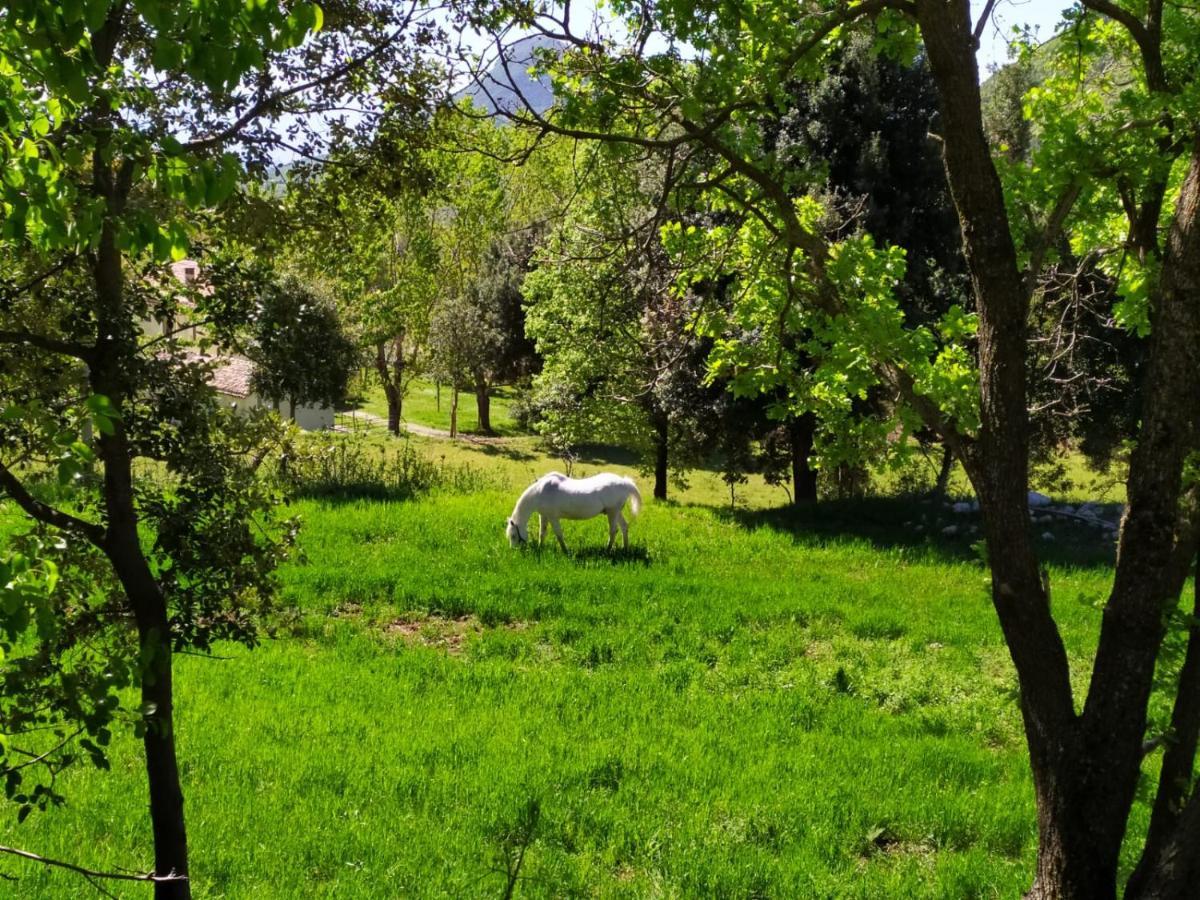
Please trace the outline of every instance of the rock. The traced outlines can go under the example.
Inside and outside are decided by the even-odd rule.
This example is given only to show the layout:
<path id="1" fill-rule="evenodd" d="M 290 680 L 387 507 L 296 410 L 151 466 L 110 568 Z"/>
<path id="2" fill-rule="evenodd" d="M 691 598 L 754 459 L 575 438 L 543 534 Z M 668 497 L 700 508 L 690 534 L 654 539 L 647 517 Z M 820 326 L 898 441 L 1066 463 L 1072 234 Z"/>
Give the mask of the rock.
<path id="1" fill-rule="evenodd" d="M 1055 536 L 1051 531 L 1042 532 L 1041 538 L 1046 541 L 1055 541 Z"/>
<path id="2" fill-rule="evenodd" d="M 1028 491 L 1028 505 L 1032 508 L 1039 508 L 1049 506 L 1054 502 L 1046 495 L 1036 491 Z"/>
<path id="3" fill-rule="evenodd" d="M 1058 511 L 1062 513 L 1070 515 L 1076 513 L 1076 509 L 1070 505 L 1062 505 L 1064 506 L 1058 507 Z"/>
<path id="4" fill-rule="evenodd" d="M 958 526 L 954 525 L 949 525 L 942 529 L 942 535 L 953 536 L 958 533 Z"/>
<path id="5" fill-rule="evenodd" d="M 952 507 L 954 513 L 959 514 L 966 514 L 974 511 L 972 503 L 963 501 L 954 503 Z"/>
<path id="6" fill-rule="evenodd" d="M 1101 514 L 1101 510 L 1098 505 L 1089 501 L 1080 505 L 1076 511 L 1078 515 L 1086 517 L 1096 517 Z"/>

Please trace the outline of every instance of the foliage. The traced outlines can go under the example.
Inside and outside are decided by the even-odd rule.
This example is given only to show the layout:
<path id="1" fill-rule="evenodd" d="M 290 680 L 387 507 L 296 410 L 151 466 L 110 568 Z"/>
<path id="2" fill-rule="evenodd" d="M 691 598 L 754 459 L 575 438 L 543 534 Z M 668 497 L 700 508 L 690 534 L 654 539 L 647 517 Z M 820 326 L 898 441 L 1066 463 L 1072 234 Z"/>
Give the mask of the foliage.
<path id="1" fill-rule="evenodd" d="M 493 351 L 500 346 L 504 338 L 496 320 L 485 307 L 472 301 L 468 296 L 451 296 L 441 303 L 431 320 L 429 340 L 433 376 L 449 384 L 457 392 L 479 383 L 487 384 L 488 361 Z"/>
<path id="2" fill-rule="evenodd" d="M 254 643 L 258 615 L 273 594 L 272 570 L 291 540 L 292 526 L 271 516 L 279 498 L 255 474 L 263 453 L 284 439 L 270 417 L 239 418 L 214 404 L 206 363 L 184 348 L 176 330 L 193 312 L 209 322 L 218 349 L 248 320 L 250 297 L 236 265 L 238 236 L 220 223 L 232 195 L 286 145 L 299 153 L 317 153 L 333 136 L 373 129 L 383 101 L 419 108 L 430 84 L 424 49 L 439 33 L 419 8 L 365 0 L 339 6 L 329 18 L 313 3 L 264 4 L 219 0 L 177 4 L 29 1 L 8 5 L 0 30 L 0 258 L 4 269 L 0 297 L 0 405 L 4 434 L 0 487 L 22 510 L 29 535 L 6 560 L 21 570 L 21 589 L 4 597 L 12 631 L 3 673 L 0 731 L 15 739 L 2 762 L 21 815 L 54 795 L 59 769 L 81 753 L 102 766 L 113 721 L 129 724 L 144 746 L 157 874 L 188 875 L 182 795 L 176 757 L 172 652 L 230 639 Z M 164 266 L 200 248 L 202 235 L 212 238 L 212 276 L 204 290 L 180 288 Z M 189 880 L 156 882 L 157 897 L 188 897 Z M 318 122 L 307 114 L 362 103 L 353 122 L 334 113 Z M 60 491 L 44 500 L 39 479 L 51 472 Z M 122 686 L 136 686 L 141 698 L 134 701 Z M 166 332 L 148 335 L 151 319 Z"/>
<path id="3" fill-rule="evenodd" d="M 357 361 L 355 347 L 343 328 L 337 311 L 332 302 L 295 276 L 288 274 L 267 284 L 258 299 L 254 315 L 252 339 L 249 356 L 256 363 L 251 385 L 258 394 L 277 403 L 288 402 L 293 413 L 297 405 L 335 406 L 344 400 L 350 373 Z"/>
<path id="4" fill-rule="evenodd" d="M 539 431 L 560 449 L 598 440 L 636 448 L 652 466 L 665 438 L 671 449 L 672 468 L 682 472 L 697 461 L 710 443 L 715 392 L 703 384 L 705 346 L 690 329 L 697 298 L 671 292 L 673 269 L 657 237 L 663 214 L 653 206 L 656 179 L 662 178 L 653 161 L 609 148 L 589 148 L 585 179 L 579 188 L 580 200 L 560 229 L 552 233 L 535 257 L 536 265 L 524 282 L 527 331 L 544 363 L 533 384 Z"/>
<path id="5" fill-rule="evenodd" d="M 406 443 L 399 449 L 358 438 L 309 435 L 279 472 L 280 481 L 293 494 L 301 497 L 368 498 L 395 500 L 409 499 L 434 491 L 465 492 L 483 490 L 489 483 L 489 476 L 476 466 L 435 461 Z"/>

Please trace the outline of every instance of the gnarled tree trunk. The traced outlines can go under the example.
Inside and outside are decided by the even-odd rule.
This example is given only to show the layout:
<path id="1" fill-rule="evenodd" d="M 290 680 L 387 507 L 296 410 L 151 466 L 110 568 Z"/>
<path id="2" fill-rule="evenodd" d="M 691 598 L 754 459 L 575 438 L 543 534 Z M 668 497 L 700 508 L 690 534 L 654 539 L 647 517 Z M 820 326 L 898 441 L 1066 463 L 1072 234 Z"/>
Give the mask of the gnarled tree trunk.
<path id="1" fill-rule="evenodd" d="M 968 0 L 917 0 L 916 11 L 940 98 L 947 179 L 959 216 L 980 322 L 981 430 L 962 460 L 979 496 L 990 552 L 993 600 L 1017 673 L 1037 803 L 1039 843 L 1036 875 L 1029 896 L 1041 900 L 1100 900 L 1116 895 L 1119 854 L 1140 770 L 1151 683 L 1164 632 L 1163 612 L 1177 597 L 1182 580 L 1174 560 L 1183 457 L 1193 444 L 1200 366 L 1200 143 L 1180 196 L 1152 310 L 1152 336 L 1141 430 L 1130 466 L 1128 511 L 1122 528 L 1117 567 L 1083 713 L 1075 715 L 1067 661 L 1032 546 L 1026 501 L 1028 448 L 1025 379 L 1025 325 L 1028 306 L 999 182 L 982 129 L 977 67 Z M 1187 820 L 1194 804 L 1189 803 L 1180 820 Z"/>

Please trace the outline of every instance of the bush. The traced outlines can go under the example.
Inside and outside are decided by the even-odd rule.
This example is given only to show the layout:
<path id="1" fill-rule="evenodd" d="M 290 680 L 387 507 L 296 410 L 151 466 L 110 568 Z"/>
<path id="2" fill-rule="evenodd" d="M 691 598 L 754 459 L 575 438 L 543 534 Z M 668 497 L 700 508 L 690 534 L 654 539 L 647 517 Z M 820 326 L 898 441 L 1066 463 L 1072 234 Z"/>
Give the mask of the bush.
<path id="1" fill-rule="evenodd" d="M 277 474 L 292 493 L 307 497 L 333 496 L 381 499 L 408 499 L 437 489 L 460 494 L 480 491 L 492 486 L 493 479 L 481 470 L 468 465 L 437 462 L 415 451 L 407 442 L 398 448 L 354 437 L 313 435 L 306 438 L 291 455 L 280 458 Z"/>

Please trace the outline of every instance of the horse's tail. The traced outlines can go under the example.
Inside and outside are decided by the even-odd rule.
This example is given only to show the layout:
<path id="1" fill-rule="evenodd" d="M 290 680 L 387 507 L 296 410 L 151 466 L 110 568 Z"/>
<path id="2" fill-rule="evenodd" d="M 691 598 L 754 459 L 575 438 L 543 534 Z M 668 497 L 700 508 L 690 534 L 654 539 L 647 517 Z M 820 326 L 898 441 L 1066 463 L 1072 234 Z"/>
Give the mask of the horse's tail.
<path id="1" fill-rule="evenodd" d="M 642 504 L 642 499 L 639 491 L 632 479 L 626 479 L 629 485 L 631 491 L 630 496 L 631 511 L 632 515 L 636 517 L 640 512 Z"/>

